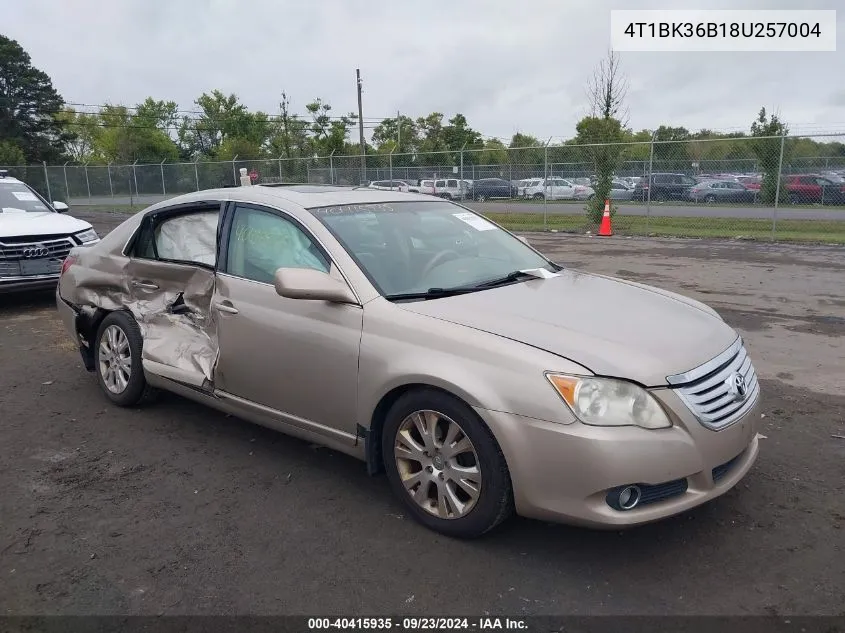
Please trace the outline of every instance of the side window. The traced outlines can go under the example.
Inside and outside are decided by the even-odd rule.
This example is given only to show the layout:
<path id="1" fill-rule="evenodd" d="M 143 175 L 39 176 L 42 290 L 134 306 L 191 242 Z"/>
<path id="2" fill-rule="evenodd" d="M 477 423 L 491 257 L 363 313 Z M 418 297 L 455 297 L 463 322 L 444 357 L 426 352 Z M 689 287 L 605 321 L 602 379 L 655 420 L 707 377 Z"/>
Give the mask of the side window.
<path id="1" fill-rule="evenodd" d="M 306 233 L 293 222 L 273 213 L 248 207 L 237 206 L 235 212 L 229 237 L 225 270 L 229 274 L 256 281 L 272 284 L 276 270 L 283 267 L 298 268 L 308 268 L 329 272 L 330 265 L 326 257 Z"/>
<path id="2" fill-rule="evenodd" d="M 448 180 L 447 185 L 447 187 L 453 188 L 457 188 L 458 186 L 458 184 L 457 180 Z"/>
<path id="3" fill-rule="evenodd" d="M 446 181 L 444 180 L 437 180 L 435 183 L 435 187 L 438 188 L 445 188 L 446 184 Z"/>
<path id="4" fill-rule="evenodd" d="M 131 256 L 147 259 L 158 259 L 203 264 L 211 266 L 216 265 L 217 233 L 220 212 L 216 209 L 182 213 L 157 221 L 152 218 L 145 219 L 132 249 Z"/>
<path id="5" fill-rule="evenodd" d="M 160 259 L 194 262 L 214 266 L 216 262 L 216 240 L 219 217 L 219 211 L 215 210 L 180 215 L 164 220 L 155 227 L 154 232 L 155 248 Z"/>

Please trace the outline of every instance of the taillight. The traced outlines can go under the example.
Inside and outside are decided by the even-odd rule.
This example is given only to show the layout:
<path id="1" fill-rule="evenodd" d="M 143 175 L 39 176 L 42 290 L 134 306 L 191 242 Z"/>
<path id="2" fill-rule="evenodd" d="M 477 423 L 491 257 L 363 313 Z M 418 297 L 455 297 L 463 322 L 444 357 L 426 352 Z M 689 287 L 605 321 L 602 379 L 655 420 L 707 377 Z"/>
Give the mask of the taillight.
<path id="1" fill-rule="evenodd" d="M 77 262 L 76 256 L 70 255 L 64 259 L 62 266 L 60 274 L 64 274 L 71 266 Z"/>

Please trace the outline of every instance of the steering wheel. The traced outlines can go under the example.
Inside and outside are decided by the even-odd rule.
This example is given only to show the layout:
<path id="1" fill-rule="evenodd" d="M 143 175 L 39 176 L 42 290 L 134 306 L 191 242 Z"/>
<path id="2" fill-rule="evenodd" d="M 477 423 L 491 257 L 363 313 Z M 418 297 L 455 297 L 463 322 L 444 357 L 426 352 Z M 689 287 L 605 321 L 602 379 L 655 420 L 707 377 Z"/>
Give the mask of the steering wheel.
<path id="1" fill-rule="evenodd" d="M 439 252 L 432 257 L 423 269 L 420 279 L 424 279 L 429 275 L 432 270 L 446 261 L 453 259 L 457 259 L 462 256 L 454 250 L 445 250 Z"/>

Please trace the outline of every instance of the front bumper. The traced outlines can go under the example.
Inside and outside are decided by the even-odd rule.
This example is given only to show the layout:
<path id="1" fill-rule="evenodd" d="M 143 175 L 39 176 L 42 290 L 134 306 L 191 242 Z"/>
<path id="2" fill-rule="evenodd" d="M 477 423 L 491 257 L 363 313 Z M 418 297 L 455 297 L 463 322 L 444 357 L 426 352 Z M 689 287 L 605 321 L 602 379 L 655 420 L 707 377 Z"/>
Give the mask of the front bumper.
<path id="1" fill-rule="evenodd" d="M 598 427 L 575 423 L 566 425 L 477 408 L 477 412 L 486 422 L 496 437 L 507 461 L 511 476 L 517 513 L 526 517 L 599 528 L 619 528 L 652 522 L 686 511 L 724 494 L 743 478 L 756 460 L 759 449 L 757 433 L 760 416 L 760 397 L 742 418 L 721 431 L 710 431 L 700 424 L 674 392 L 667 388 L 651 392 L 665 404 L 673 420 L 673 428 L 650 430 L 634 427 Z M 642 502 L 631 511 L 615 510 L 607 502 L 609 490 L 632 484 L 652 490 L 665 489 L 672 493 L 651 503 Z"/>
<path id="2" fill-rule="evenodd" d="M 56 287 L 60 275 L 58 274 L 24 276 L 4 277 L 0 277 L 0 294 L 7 293 L 33 291 L 49 289 Z"/>

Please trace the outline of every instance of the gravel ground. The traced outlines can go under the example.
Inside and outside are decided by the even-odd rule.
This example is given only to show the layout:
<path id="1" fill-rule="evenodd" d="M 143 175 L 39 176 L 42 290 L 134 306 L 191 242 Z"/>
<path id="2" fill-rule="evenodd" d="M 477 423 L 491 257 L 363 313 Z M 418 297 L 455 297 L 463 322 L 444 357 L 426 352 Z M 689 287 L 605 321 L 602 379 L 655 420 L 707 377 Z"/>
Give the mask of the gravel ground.
<path id="1" fill-rule="evenodd" d="M 144 409 L 124 410 L 109 406 L 57 320 L 51 294 L 0 297 L 0 564 L 0 613 L 13 614 L 398 614 L 842 614 L 845 589 L 845 438 L 845 402 L 845 313 L 843 249 L 737 243 L 537 235 L 531 242 L 560 262 L 680 291 L 713 305 L 745 336 L 762 381 L 765 399 L 761 456 L 748 478 L 722 498 L 674 519 L 626 532 L 596 532 L 516 518 L 482 541 L 462 542 L 435 535 L 403 515 L 384 478 L 369 478 L 362 463 L 168 395 Z M 93 217 L 102 233 L 126 215 Z"/>

